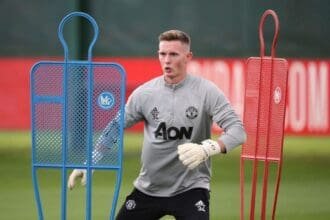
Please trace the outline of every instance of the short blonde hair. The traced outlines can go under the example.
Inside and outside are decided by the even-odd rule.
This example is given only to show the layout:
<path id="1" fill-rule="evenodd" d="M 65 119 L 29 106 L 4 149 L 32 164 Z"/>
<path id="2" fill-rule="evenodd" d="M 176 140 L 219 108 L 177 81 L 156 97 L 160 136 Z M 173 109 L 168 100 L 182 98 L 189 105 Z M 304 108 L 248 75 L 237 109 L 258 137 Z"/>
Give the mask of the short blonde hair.
<path id="1" fill-rule="evenodd" d="M 191 41 L 190 36 L 186 33 L 182 31 L 178 30 L 169 30 L 160 34 L 158 38 L 159 40 L 159 42 L 164 41 L 174 41 L 176 40 L 188 45 L 190 48 Z"/>

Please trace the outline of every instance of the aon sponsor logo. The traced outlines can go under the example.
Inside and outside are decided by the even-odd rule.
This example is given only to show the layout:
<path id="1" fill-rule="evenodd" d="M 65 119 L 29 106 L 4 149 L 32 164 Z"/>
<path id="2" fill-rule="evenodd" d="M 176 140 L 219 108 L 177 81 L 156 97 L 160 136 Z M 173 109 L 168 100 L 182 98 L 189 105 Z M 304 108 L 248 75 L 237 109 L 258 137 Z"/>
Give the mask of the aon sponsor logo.
<path id="1" fill-rule="evenodd" d="M 172 127 L 172 126 L 167 128 L 166 124 L 165 122 L 161 122 L 154 133 L 156 138 L 162 137 L 165 140 L 173 140 L 182 139 L 185 137 L 186 139 L 190 139 L 192 134 L 193 128 L 194 127 L 179 127 L 181 128 L 176 127 Z"/>

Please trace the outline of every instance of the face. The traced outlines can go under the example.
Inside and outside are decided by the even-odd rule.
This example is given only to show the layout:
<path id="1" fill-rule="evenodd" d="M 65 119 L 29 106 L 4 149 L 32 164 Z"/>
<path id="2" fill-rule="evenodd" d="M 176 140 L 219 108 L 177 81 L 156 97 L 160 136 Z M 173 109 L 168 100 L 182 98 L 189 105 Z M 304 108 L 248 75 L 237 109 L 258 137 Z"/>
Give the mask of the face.
<path id="1" fill-rule="evenodd" d="M 189 46 L 179 41 L 161 41 L 159 44 L 159 49 L 158 54 L 160 63 L 166 82 L 173 84 L 178 83 L 185 78 L 186 74 L 187 66 L 188 61 L 192 58 L 192 54 L 190 51 Z"/>

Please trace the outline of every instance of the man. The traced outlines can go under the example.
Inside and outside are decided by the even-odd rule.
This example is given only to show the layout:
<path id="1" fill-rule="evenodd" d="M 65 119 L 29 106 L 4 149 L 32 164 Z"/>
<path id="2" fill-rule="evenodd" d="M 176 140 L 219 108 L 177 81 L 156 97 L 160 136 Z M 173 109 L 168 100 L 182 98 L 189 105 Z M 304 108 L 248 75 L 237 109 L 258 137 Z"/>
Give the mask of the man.
<path id="1" fill-rule="evenodd" d="M 187 74 L 187 65 L 193 55 L 190 49 L 190 37 L 184 32 L 177 30 L 171 30 L 160 34 L 158 55 L 163 75 L 149 81 L 135 90 L 128 99 L 125 109 L 125 127 L 129 127 L 140 121 L 144 121 L 144 138 L 142 150 L 142 165 L 139 176 L 134 182 L 134 190 L 126 199 L 117 216 L 117 220 L 140 219 L 158 219 L 165 215 L 171 215 L 178 219 L 187 220 L 202 219 L 209 219 L 209 196 L 211 172 L 209 157 L 216 154 L 224 154 L 245 141 L 246 135 L 241 121 L 235 113 L 222 92 L 213 83 L 199 77 Z M 216 141 L 210 139 L 211 133 L 211 126 L 214 121 L 225 131 Z M 78 176 L 85 178 L 86 174 L 83 170 L 74 170 L 69 179 L 68 186 L 72 189 Z"/>

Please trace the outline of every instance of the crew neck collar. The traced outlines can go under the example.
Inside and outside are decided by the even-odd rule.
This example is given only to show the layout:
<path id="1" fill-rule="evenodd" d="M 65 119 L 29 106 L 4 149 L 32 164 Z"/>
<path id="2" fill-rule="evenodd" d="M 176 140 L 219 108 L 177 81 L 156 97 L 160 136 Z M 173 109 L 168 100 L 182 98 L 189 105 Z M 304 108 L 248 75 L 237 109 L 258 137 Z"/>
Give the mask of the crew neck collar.
<path id="1" fill-rule="evenodd" d="M 187 74 L 184 79 L 180 81 L 181 82 L 175 84 L 167 83 L 165 80 L 165 78 L 163 78 L 165 87 L 167 87 L 173 89 L 177 89 L 181 87 L 187 82 L 190 77 L 190 76 L 191 75 Z"/>

